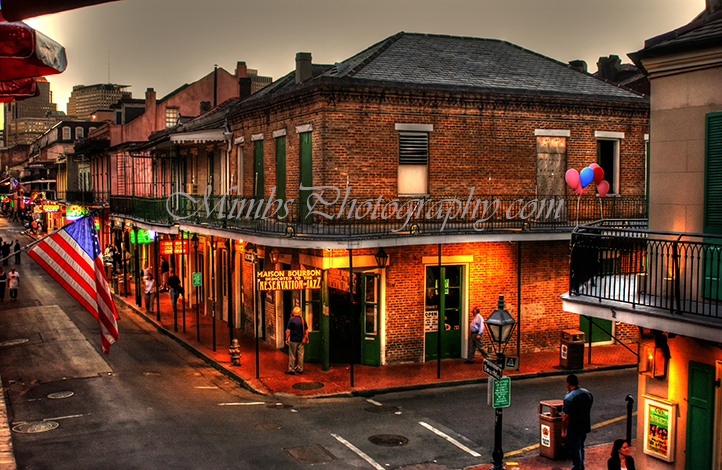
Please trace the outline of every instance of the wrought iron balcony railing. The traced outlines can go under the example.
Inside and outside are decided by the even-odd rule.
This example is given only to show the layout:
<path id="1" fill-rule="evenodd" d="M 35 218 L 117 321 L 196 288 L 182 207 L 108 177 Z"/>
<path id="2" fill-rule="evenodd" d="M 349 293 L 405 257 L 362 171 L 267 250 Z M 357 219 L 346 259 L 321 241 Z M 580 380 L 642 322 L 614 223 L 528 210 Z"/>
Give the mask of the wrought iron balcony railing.
<path id="1" fill-rule="evenodd" d="M 600 226 L 582 226 L 572 233 L 569 297 L 586 296 L 601 300 L 621 302 L 635 308 L 639 306 L 660 309 L 676 314 L 689 314 L 722 320 L 722 240 L 720 236 L 623 229 Z"/>
<path id="2" fill-rule="evenodd" d="M 569 231 L 577 225 L 603 219 L 646 220 L 646 203 L 644 196 L 625 196 L 601 200 L 592 197 L 577 199 L 556 198 L 541 200 L 533 196 L 498 196 L 470 201 L 452 198 L 432 199 L 399 199 L 392 201 L 380 199 L 351 201 L 345 203 L 325 204 L 319 202 L 311 209 L 297 202 L 268 204 L 268 200 L 248 198 L 210 196 L 206 199 L 201 195 L 193 196 L 195 203 L 184 197 L 170 198 L 151 198 L 128 196 L 110 196 L 111 213 L 142 221 L 169 225 L 177 223 L 203 224 L 246 232 L 269 234 L 342 238 L 390 237 L 419 234 L 524 231 L 550 232 L 557 231 Z"/>

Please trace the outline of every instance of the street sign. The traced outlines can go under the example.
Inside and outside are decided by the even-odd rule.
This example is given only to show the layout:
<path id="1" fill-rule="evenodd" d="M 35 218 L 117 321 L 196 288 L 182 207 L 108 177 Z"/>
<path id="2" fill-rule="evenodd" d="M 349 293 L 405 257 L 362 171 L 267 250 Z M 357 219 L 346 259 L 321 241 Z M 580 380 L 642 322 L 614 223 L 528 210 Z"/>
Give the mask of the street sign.
<path id="1" fill-rule="evenodd" d="M 196 272 L 192 273 L 192 286 L 194 287 L 198 287 L 202 285 L 202 277 L 200 272 Z"/>
<path id="2" fill-rule="evenodd" d="M 254 252 L 244 252 L 244 261 L 251 263 L 256 263 L 256 253 Z"/>
<path id="3" fill-rule="evenodd" d="M 483 371 L 489 375 L 497 380 L 501 380 L 502 375 L 503 371 L 500 366 L 498 366 L 494 361 L 485 358 L 483 362 Z"/>
<path id="4" fill-rule="evenodd" d="M 511 382 L 509 377 L 502 377 L 502 380 L 493 380 L 492 403 L 492 408 L 502 408 L 510 406 L 510 394 Z"/>

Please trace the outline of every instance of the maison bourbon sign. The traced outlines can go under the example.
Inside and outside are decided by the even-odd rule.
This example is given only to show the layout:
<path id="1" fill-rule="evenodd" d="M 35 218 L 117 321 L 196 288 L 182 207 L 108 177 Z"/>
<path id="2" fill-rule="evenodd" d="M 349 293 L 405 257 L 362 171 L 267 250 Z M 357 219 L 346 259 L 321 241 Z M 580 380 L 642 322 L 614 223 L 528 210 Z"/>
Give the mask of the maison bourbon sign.
<path id="1" fill-rule="evenodd" d="M 257 286 L 259 291 L 297 290 L 310 289 L 320 289 L 321 285 L 321 270 L 317 269 L 308 270 L 302 269 L 300 270 L 289 270 L 261 271 L 257 273 Z"/>

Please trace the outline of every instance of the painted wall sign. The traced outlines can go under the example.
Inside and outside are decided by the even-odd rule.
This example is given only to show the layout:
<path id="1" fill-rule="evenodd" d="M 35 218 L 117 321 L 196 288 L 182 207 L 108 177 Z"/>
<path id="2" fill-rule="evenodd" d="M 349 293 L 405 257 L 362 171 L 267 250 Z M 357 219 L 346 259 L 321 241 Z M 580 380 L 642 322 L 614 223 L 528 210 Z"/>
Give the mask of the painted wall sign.
<path id="1" fill-rule="evenodd" d="M 644 408 L 644 453 L 668 462 L 674 462 L 674 446 L 676 439 L 676 404 L 659 398 L 646 395 L 642 395 L 645 399 Z"/>
<path id="2" fill-rule="evenodd" d="M 321 285 L 321 269 L 316 269 L 308 270 L 302 269 L 300 270 L 261 271 L 257 273 L 257 280 L 258 290 L 263 291 L 293 290 L 314 289 L 320 289 Z"/>

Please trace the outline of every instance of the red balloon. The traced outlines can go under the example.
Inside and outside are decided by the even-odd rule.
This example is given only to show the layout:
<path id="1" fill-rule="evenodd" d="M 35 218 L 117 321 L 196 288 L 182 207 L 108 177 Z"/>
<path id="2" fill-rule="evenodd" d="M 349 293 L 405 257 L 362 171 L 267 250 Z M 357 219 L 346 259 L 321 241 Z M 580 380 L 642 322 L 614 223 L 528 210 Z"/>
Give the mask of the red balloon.
<path id="1" fill-rule="evenodd" d="M 596 166 L 593 168 L 594 174 L 593 180 L 598 186 L 604 177 L 604 171 L 600 166 Z"/>
<path id="2" fill-rule="evenodd" d="M 593 169 L 596 167 L 598 167 L 600 166 L 596 163 L 593 163 L 588 166 Z"/>
<path id="3" fill-rule="evenodd" d="M 569 187 L 574 190 L 578 187 L 580 183 L 579 174 L 576 169 L 569 169 L 565 174 L 565 180 Z"/>
<path id="4" fill-rule="evenodd" d="M 582 187 L 581 184 L 575 188 L 575 192 L 580 196 L 582 195 L 585 190 L 585 187 Z"/>
<path id="5" fill-rule="evenodd" d="M 597 191 L 599 195 L 599 197 L 605 197 L 609 190 L 609 185 L 608 181 L 604 180 L 597 185 Z"/>

